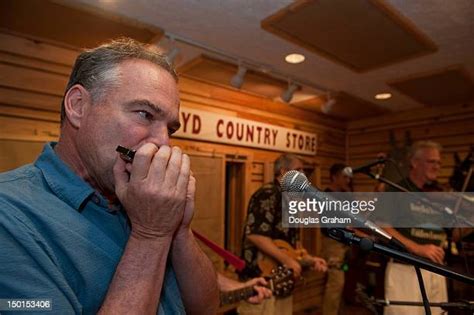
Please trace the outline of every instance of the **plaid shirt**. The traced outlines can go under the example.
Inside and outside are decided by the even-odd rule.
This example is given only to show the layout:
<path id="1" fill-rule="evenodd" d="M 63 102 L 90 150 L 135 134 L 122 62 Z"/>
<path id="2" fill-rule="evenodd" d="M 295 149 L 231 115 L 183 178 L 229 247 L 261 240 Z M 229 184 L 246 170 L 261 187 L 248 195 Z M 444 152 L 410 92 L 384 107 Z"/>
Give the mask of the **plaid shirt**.
<path id="1" fill-rule="evenodd" d="M 246 266 L 239 275 L 241 280 L 244 280 L 260 276 L 262 272 L 258 266 L 258 257 L 259 249 L 253 243 L 248 240 L 247 236 L 251 234 L 266 236 L 272 239 L 281 239 L 295 246 L 297 240 L 298 230 L 293 228 L 286 228 L 282 227 L 282 195 L 280 186 L 277 181 L 266 184 L 257 190 L 252 196 L 249 202 L 243 237 L 241 257 L 245 260 Z"/>

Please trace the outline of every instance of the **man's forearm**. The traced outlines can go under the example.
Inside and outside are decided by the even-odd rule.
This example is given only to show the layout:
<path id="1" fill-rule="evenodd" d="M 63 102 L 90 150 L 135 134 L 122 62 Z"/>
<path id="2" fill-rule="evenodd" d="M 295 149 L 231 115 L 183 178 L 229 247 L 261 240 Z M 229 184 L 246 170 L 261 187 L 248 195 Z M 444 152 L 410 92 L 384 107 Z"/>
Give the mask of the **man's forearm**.
<path id="1" fill-rule="evenodd" d="M 390 234 L 404 245 L 408 250 L 408 251 L 412 252 L 414 251 L 414 247 L 418 244 L 404 236 L 398 231 L 394 228 L 390 227 L 384 227 L 385 230 Z"/>
<path id="2" fill-rule="evenodd" d="M 132 233 L 128 241 L 124 252 L 118 265 L 104 301 L 98 314 L 123 314 L 127 313 L 146 314 L 156 314 L 162 287 L 169 250 L 172 241 L 172 237 L 149 238 L 145 239 L 137 237 Z"/>
<path id="3" fill-rule="evenodd" d="M 217 277 L 218 285 L 220 291 L 230 291 L 238 289 L 244 287 L 244 284 L 232 279 L 225 276 L 219 273 L 217 273 Z"/>
<path id="4" fill-rule="evenodd" d="M 196 241 L 190 229 L 186 229 L 178 232 L 173 241 L 171 254 L 173 266 L 187 314 L 215 314 L 219 305 L 219 292 L 217 284 L 217 276 L 213 265 L 209 258 L 203 253 Z"/>

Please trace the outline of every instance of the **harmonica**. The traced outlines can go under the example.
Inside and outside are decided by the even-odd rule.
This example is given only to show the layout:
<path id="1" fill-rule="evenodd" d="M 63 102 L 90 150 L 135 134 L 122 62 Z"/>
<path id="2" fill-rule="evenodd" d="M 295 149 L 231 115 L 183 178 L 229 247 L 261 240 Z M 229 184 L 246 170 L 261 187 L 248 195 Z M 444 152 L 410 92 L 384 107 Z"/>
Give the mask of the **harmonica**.
<path id="1" fill-rule="evenodd" d="M 134 158 L 136 151 L 122 146 L 118 145 L 116 149 L 116 151 L 120 153 L 120 157 L 127 162 L 132 162 Z"/>

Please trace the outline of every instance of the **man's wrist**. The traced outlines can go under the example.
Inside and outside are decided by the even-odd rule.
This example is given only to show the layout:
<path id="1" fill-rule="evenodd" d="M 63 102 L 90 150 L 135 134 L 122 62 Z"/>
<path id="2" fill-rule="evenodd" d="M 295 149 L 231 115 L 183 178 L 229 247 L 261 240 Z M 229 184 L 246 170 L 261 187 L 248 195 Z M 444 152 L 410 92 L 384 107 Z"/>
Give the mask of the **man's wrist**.
<path id="1" fill-rule="evenodd" d="M 280 259 L 280 263 L 284 265 L 288 266 L 293 263 L 294 259 L 293 258 L 289 256 L 284 254 Z"/>
<path id="2" fill-rule="evenodd" d="M 186 240 L 191 239 L 193 238 L 193 234 L 191 228 L 187 226 L 186 227 L 182 226 L 181 227 L 180 226 L 176 232 L 175 231 L 174 238 L 173 243 L 174 243 Z"/>
<path id="3" fill-rule="evenodd" d="M 198 246 L 194 238 L 192 231 L 189 227 L 185 228 L 180 227 L 175 233 L 172 240 L 171 247 L 171 251 L 172 257 L 174 257 L 188 254 L 188 250 L 196 245 Z"/>
<path id="4" fill-rule="evenodd" d="M 139 241 L 149 240 L 153 241 L 154 240 L 166 241 L 167 240 L 171 241 L 173 238 L 173 233 L 161 232 L 156 231 L 154 230 L 133 226 L 129 237 Z"/>

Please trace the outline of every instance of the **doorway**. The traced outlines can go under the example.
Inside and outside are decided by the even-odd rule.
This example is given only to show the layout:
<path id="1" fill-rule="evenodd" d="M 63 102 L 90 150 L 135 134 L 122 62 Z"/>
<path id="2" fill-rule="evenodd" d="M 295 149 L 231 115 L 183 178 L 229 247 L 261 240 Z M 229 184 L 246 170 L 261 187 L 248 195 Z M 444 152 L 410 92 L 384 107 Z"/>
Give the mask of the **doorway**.
<path id="1" fill-rule="evenodd" d="M 225 235 L 225 248 L 230 251 L 239 256 L 240 254 L 243 229 L 243 225 L 246 213 L 245 196 L 245 161 L 232 160 L 230 161 L 226 161 L 225 172 Z"/>

